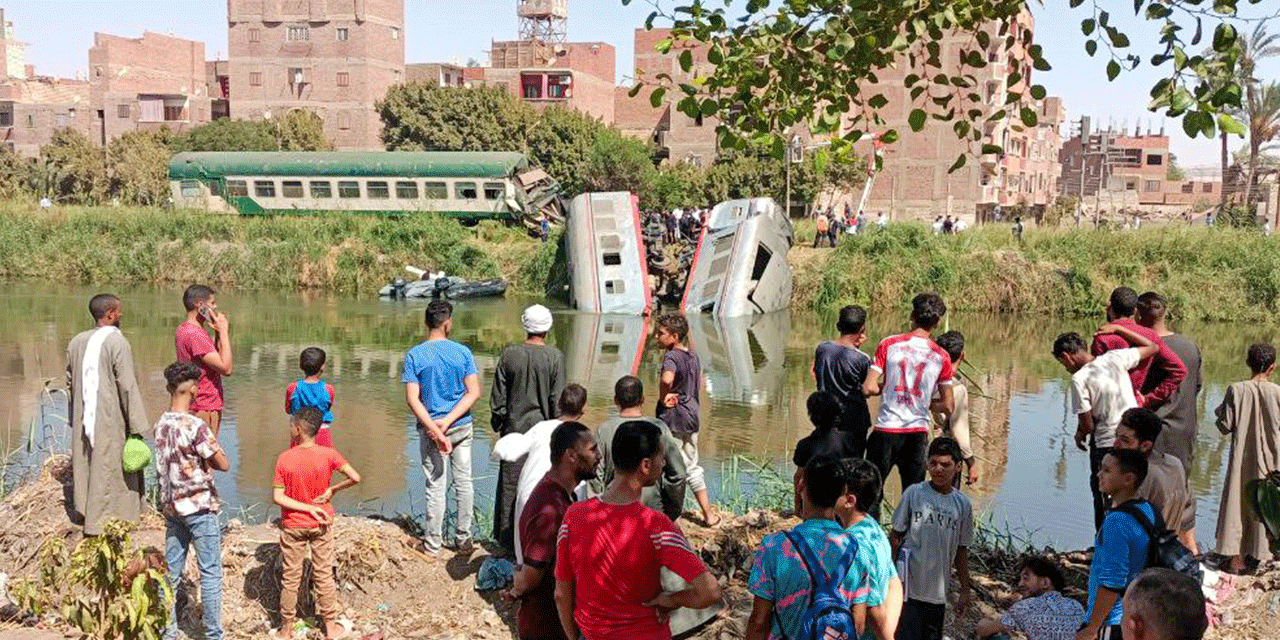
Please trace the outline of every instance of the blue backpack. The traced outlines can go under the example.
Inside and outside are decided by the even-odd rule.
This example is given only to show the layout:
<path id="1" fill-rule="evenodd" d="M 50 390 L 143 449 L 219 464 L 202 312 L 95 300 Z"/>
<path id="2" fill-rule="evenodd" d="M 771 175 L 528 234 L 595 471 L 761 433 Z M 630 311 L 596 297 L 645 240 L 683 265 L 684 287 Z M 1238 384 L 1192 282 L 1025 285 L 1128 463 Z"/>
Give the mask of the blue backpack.
<path id="1" fill-rule="evenodd" d="M 855 640 L 858 636 L 851 611 L 852 604 L 840 593 L 840 587 L 855 561 L 858 549 L 858 543 L 851 537 L 849 546 L 837 565 L 833 576 L 826 574 L 821 561 L 801 536 L 788 530 L 786 535 L 803 560 L 812 584 L 809 605 L 802 618 L 799 636 L 790 640 Z"/>

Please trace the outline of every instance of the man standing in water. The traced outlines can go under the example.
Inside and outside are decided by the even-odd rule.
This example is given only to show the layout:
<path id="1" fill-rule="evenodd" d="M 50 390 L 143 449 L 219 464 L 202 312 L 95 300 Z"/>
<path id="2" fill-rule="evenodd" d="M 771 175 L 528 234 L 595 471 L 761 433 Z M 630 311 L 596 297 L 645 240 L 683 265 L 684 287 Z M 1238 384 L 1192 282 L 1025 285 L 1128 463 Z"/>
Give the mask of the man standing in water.
<path id="1" fill-rule="evenodd" d="M 1138 297 L 1137 324 L 1151 329 L 1182 361 L 1186 370 L 1186 375 L 1169 401 L 1155 409 L 1156 413 L 1165 423 L 1156 444 L 1156 450 L 1175 456 L 1181 461 L 1187 478 L 1191 477 L 1198 429 L 1198 396 L 1202 387 L 1202 357 L 1197 345 L 1187 336 L 1173 332 L 1166 326 L 1167 304 L 1164 298 L 1155 292 L 1147 292 Z M 1193 553 L 1199 554 L 1194 527 L 1196 501 L 1191 500 L 1190 529 L 1179 536 L 1181 542 Z M 1164 381 L 1163 372 L 1153 371 L 1143 389 L 1154 389 Z"/>
<path id="2" fill-rule="evenodd" d="M 491 392 L 491 426 L 499 437 L 514 433 L 526 433 L 537 423 L 557 416 L 557 400 L 564 386 L 563 356 L 559 349 L 546 344 L 546 337 L 552 326 L 552 314 L 545 306 L 536 304 L 525 309 L 521 321 L 527 337 L 524 342 L 508 346 L 502 353 L 495 368 L 494 383 Z M 496 490 L 493 535 L 506 556 L 515 552 L 514 533 L 520 514 L 515 512 L 522 461 L 504 462 L 500 463 L 498 484 Z"/>
<path id="3" fill-rule="evenodd" d="M 67 349 L 66 379 L 68 395 L 68 422 L 72 429 L 73 508 L 82 519 L 85 535 L 101 535 L 104 522 L 113 519 L 136 521 L 140 518 L 145 485 L 142 471 L 124 472 L 122 458 L 125 442 L 129 436 L 149 437 L 154 429 L 145 414 L 145 408 L 135 375 L 131 347 L 119 328 L 123 313 L 121 300 L 112 294 L 99 294 L 90 299 L 89 310 L 97 326 L 74 336 Z"/>
<path id="4" fill-rule="evenodd" d="M 197 387 L 197 396 L 190 409 L 212 429 L 215 439 L 219 435 L 224 404 L 222 377 L 232 375 L 233 361 L 228 321 L 226 315 L 218 311 L 215 291 L 208 286 L 196 284 L 187 288 L 182 296 L 187 319 L 177 327 L 175 338 L 177 362 L 195 361 L 203 373 Z M 215 332 L 215 338 L 211 340 L 204 328 L 205 323 L 211 324 Z"/>

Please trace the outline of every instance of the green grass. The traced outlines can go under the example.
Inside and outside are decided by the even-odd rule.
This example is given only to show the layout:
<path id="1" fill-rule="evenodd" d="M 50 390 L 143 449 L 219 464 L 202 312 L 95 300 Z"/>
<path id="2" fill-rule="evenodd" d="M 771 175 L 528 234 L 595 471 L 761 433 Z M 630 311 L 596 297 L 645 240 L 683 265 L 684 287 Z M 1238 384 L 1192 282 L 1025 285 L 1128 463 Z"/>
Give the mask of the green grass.
<path id="1" fill-rule="evenodd" d="M 883 231 L 842 237 L 839 249 L 822 254 L 819 263 L 798 270 L 793 305 L 826 311 L 849 303 L 882 309 L 904 309 L 915 292 L 938 291 L 953 310 L 1073 317 L 1095 315 L 1113 287 L 1127 284 L 1138 291 L 1155 290 L 1165 295 L 1175 313 L 1182 319 L 1225 321 L 1270 321 L 1280 304 L 1280 243 L 1253 231 L 1175 225 L 1131 231 L 1028 229 L 1021 244 L 1011 236 L 1007 225 L 976 228 L 956 236 L 936 236 L 924 225 L 896 224 Z"/>

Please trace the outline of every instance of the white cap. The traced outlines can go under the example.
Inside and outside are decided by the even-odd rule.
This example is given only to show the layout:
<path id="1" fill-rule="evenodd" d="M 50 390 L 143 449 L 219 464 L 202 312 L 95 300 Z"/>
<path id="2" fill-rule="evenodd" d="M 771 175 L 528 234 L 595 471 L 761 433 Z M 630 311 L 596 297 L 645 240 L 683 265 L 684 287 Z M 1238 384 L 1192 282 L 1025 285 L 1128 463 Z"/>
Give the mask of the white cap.
<path id="1" fill-rule="evenodd" d="M 552 314 L 548 308 L 538 303 L 527 308 L 522 315 L 522 325 L 526 332 L 530 334 L 545 334 L 551 329 L 553 321 Z"/>

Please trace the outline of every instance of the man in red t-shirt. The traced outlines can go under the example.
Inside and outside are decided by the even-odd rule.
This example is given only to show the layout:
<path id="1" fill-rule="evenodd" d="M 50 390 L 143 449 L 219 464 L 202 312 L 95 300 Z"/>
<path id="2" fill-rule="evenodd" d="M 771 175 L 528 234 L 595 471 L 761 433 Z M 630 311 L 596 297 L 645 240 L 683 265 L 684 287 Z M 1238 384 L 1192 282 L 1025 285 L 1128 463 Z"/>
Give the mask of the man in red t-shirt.
<path id="1" fill-rule="evenodd" d="M 1130 287 L 1117 287 L 1111 294 L 1106 311 L 1108 322 L 1124 327 L 1155 343 L 1159 349 L 1156 354 L 1141 361 L 1138 366 L 1129 371 L 1137 406 L 1154 409 L 1168 402 L 1187 374 L 1186 366 L 1181 359 L 1162 339 L 1153 329 L 1137 324 L 1134 319 L 1139 301 L 1139 295 Z M 1111 350 L 1135 347 L 1123 336 L 1116 333 L 1096 335 L 1090 349 L 1095 357 Z"/>
<path id="2" fill-rule="evenodd" d="M 282 569 L 280 604 L 281 627 L 277 637 L 290 637 L 297 612 L 297 599 L 303 573 L 303 562 L 310 551 L 317 610 L 325 624 L 326 638 L 335 638 L 344 631 L 337 621 L 339 610 L 333 572 L 334 552 L 332 524 L 334 512 L 331 502 L 333 494 L 361 482 L 359 474 L 335 449 L 316 445 L 315 438 L 322 423 L 323 413 L 313 406 L 296 411 L 290 418 L 291 439 L 299 443 L 279 455 L 273 478 L 273 501 L 281 507 L 280 538 Z M 342 473 L 347 478 L 334 486 L 329 485 L 334 471 Z"/>
<path id="3" fill-rule="evenodd" d="M 601 453 L 592 431 L 580 422 L 568 421 L 557 426 L 550 435 L 550 455 L 553 466 L 536 486 L 528 498 L 519 519 L 519 531 L 523 564 L 515 575 L 514 584 L 507 594 L 508 598 L 521 601 L 518 617 L 518 637 L 522 640 L 565 640 L 564 632 L 559 620 L 554 595 L 555 588 L 554 569 L 558 534 L 566 512 L 573 501 L 573 492 L 580 482 L 595 477 Z"/>
<path id="4" fill-rule="evenodd" d="M 197 386 L 197 395 L 190 409 L 211 427 L 216 438 L 220 431 L 220 421 L 224 405 L 222 377 L 233 375 L 232 355 L 228 320 L 226 315 L 218 311 L 214 290 L 208 286 L 196 284 L 188 287 L 184 292 L 183 301 L 187 316 L 186 320 L 178 326 L 175 337 L 176 355 L 179 362 L 195 361 L 203 372 Z M 203 326 L 207 322 L 213 327 L 216 336 L 212 341 Z"/>
<path id="5" fill-rule="evenodd" d="M 642 488 L 653 485 L 661 475 L 666 454 L 659 426 L 644 421 L 630 421 L 619 426 L 611 446 L 616 478 L 601 496 L 569 506 L 559 531 L 555 567 L 555 598 L 560 621 L 567 638 L 585 637 L 594 640 L 671 640 L 666 614 L 679 607 L 703 609 L 720 601 L 720 586 L 689 545 L 679 529 L 666 515 L 645 506 L 640 500 Z M 662 592 L 660 570 L 665 567 L 689 583 L 689 587 L 677 592 Z"/>

